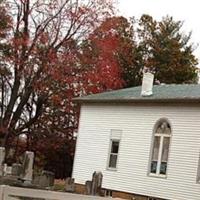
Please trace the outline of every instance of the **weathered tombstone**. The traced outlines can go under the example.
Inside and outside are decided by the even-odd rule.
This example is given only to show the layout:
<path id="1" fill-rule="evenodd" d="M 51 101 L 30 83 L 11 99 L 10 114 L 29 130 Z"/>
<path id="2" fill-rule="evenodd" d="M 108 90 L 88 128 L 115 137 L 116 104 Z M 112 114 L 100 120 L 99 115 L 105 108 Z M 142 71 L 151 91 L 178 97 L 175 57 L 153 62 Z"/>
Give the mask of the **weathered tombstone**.
<path id="1" fill-rule="evenodd" d="M 39 186 L 40 179 L 40 175 L 36 174 L 34 174 L 33 177 L 32 184 L 36 186 Z"/>
<path id="2" fill-rule="evenodd" d="M 7 164 L 5 162 L 2 167 L 3 169 L 3 176 L 7 175 L 6 174 Z"/>
<path id="3" fill-rule="evenodd" d="M 87 180 L 85 183 L 85 191 L 86 195 L 91 195 L 91 193 L 92 181 Z"/>
<path id="4" fill-rule="evenodd" d="M 17 163 L 14 163 L 12 166 L 12 176 L 15 176 L 20 177 L 20 176 L 22 172 L 22 165 Z"/>
<path id="5" fill-rule="evenodd" d="M 55 175 L 54 173 L 50 171 L 46 171 L 44 170 L 39 178 L 39 186 L 43 188 L 48 188 L 53 186 L 54 185 L 54 181 Z"/>
<path id="6" fill-rule="evenodd" d="M 72 178 L 68 177 L 67 179 L 66 177 L 65 186 L 65 191 L 68 192 L 74 192 L 75 191 L 75 187 L 74 178 Z"/>
<path id="7" fill-rule="evenodd" d="M 7 165 L 8 164 L 4 163 L 3 168 L 3 176 L 7 176 L 12 174 L 12 167 Z"/>
<path id="8" fill-rule="evenodd" d="M 11 175 L 12 173 L 12 167 L 11 166 L 7 166 L 6 169 L 6 175 Z"/>
<path id="9" fill-rule="evenodd" d="M 103 174 L 100 172 L 96 172 L 96 170 L 93 174 L 92 181 L 91 190 L 91 194 L 95 196 L 95 195 L 99 195 L 101 194 L 101 190 L 102 184 Z"/>
<path id="10" fill-rule="evenodd" d="M 3 171 L 4 167 L 3 163 L 4 165 L 5 155 L 5 148 L 4 147 L 0 147 L 0 176 L 3 176 Z"/>
<path id="11" fill-rule="evenodd" d="M 27 183 L 31 183 L 33 174 L 33 167 L 34 157 L 34 153 L 29 151 L 26 151 L 24 157 L 22 168 L 22 170 L 21 179 L 25 181 Z"/>

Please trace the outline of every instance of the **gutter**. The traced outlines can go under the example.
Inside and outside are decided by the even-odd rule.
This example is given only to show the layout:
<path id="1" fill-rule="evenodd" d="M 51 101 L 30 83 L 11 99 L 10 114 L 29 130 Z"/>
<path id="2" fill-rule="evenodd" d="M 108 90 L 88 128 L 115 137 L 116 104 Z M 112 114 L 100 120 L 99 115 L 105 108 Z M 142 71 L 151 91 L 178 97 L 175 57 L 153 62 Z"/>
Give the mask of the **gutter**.
<path id="1" fill-rule="evenodd" d="M 200 98 L 174 98 L 164 99 L 160 98 L 156 99 L 147 98 L 129 99 L 89 99 L 82 97 L 84 98 L 75 98 L 74 97 L 73 102 L 81 104 L 84 103 L 200 103 Z"/>

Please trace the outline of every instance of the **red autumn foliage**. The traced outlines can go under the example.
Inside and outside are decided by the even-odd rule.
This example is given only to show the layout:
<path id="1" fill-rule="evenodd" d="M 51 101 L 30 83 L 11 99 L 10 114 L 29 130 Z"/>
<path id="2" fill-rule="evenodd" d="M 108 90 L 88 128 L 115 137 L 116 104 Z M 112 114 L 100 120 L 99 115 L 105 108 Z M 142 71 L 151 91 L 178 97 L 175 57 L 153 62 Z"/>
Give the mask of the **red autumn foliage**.
<path id="1" fill-rule="evenodd" d="M 132 62 L 134 56 L 133 51 L 134 47 L 132 27 L 126 19 L 122 17 L 111 17 L 103 22 L 89 37 L 82 45 L 82 54 L 81 60 L 82 64 L 88 70 L 86 79 L 88 84 L 87 89 L 85 87 L 86 93 L 95 93 L 114 89 L 118 89 L 124 87 L 126 83 L 123 77 L 124 69 L 121 64 L 121 57 L 126 58 L 127 62 Z"/>
<path id="2" fill-rule="evenodd" d="M 4 12 L 0 17 L 0 90 L 1 97 L 0 112 L 0 145 L 4 145 L 7 150 L 7 161 L 12 162 L 17 161 L 24 150 L 31 150 L 35 152 L 37 167 L 56 171 L 56 178 L 62 178 L 70 175 L 72 166 L 75 142 L 73 134 L 78 125 L 79 107 L 72 102 L 73 97 L 121 88 L 125 86 L 138 85 L 141 80 L 141 74 L 144 67 L 144 58 L 148 58 L 148 65 L 155 63 L 161 63 L 165 66 L 161 61 L 159 53 L 162 49 L 159 42 L 155 42 L 153 36 L 149 44 L 148 38 L 139 39 L 141 43 L 136 44 L 133 24 L 123 17 L 111 17 L 113 10 L 112 0 L 90 0 L 84 1 L 52 0 L 46 3 L 42 0 L 30 1 L 17 0 L 1 5 L 0 10 Z M 145 29 L 139 32 L 149 37 L 153 34 Z M 145 46 L 154 44 L 151 48 L 150 57 Z M 144 20 L 142 26 L 148 26 L 148 21 Z M 156 52 L 156 58 L 152 57 L 154 50 L 154 45 Z M 166 43 L 172 45 L 169 37 Z M 160 33 L 159 41 L 164 36 Z M 173 57 L 170 62 L 177 59 Z M 192 50 L 189 48 L 189 56 Z M 26 136 L 26 140 L 20 138 Z"/>
<path id="3" fill-rule="evenodd" d="M 78 110 L 71 101 L 73 97 L 78 95 L 82 89 L 78 83 L 81 76 L 76 76 L 80 69 L 77 44 L 82 40 L 88 36 L 101 21 L 113 13 L 113 7 L 112 0 L 103 0 L 99 1 L 93 0 L 83 1 L 53 0 L 46 2 L 39 0 L 33 1 L 27 0 L 25 1 L 18 0 L 14 1 L 7 1 L 0 9 L 5 12 L 5 17 L 1 15 L 5 23 L 0 23 L 0 37 L 3 37 L 4 46 L 0 45 L 1 56 L 0 81 L 1 88 L 0 123 L 0 144 L 6 147 L 9 156 L 14 156 L 15 161 L 21 149 L 33 150 L 36 154 L 36 160 L 40 161 L 45 160 L 41 165 L 44 165 L 50 157 L 48 154 L 53 155 L 52 159 L 56 159 L 56 153 L 61 154 L 66 153 L 72 160 L 74 144 L 73 132 L 77 125 Z M 24 149 L 24 143 L 17 142 L 20 135 L 27 135 L 25 147 Z M 60 150 L 65 148 L 65 152 Z"/>

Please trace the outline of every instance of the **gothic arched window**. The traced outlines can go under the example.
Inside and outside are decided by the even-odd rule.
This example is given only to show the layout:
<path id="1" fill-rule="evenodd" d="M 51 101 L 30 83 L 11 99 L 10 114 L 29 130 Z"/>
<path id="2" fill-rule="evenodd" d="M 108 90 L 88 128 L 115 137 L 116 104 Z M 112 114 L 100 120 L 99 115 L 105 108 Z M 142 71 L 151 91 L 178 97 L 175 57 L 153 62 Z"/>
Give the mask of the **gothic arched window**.
<path id="1" fill-rule="evenodd" d="M 166 119 L 161 119 L 156 123 L 154 131 L 152 155 L 151 158 L 150 170 L 150 174 L 161 175 L 166 175 L 167 169 L 168 159 L 170 142 L 171 134 L 171 127 L 169 123 Z"/>

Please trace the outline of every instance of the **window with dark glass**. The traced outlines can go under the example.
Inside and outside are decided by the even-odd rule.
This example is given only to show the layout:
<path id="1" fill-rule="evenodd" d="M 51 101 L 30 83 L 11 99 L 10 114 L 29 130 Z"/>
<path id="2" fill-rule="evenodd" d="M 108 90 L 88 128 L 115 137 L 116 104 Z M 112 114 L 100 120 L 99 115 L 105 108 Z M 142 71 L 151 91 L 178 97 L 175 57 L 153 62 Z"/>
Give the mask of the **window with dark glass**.
<path id="1" fill-rule="evenodd" d="M 166 120 L 161 120 L 157 123 L 156 128 L 154 134 L 154 138 L 152 152 L 150 168 L 150 172 L 151 174 L 160 175 L 166 175 L 167 169 L 168 160 L 169 150 L 170 141 L 171 133 L 171 128 L 169 124 Z"/>
<path id="2" fill-rule="evenodd" d="M 111 168 L 116 168 L 117 164 L 118 155 L 119 149 L 119 141 L 115 140 L 111 140 L 111 145 L 109 158 L 109 162 L 108 167 Z"/>

